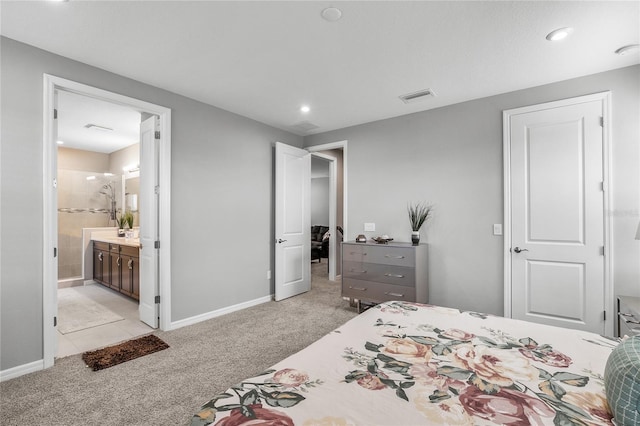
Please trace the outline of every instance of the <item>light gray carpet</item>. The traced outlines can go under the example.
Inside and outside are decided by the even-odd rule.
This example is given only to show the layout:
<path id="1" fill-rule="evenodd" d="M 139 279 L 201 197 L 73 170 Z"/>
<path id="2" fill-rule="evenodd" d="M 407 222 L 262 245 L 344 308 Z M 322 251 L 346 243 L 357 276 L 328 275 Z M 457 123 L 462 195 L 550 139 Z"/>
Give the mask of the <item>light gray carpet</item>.
<path id="1" fill-rule="evenodd" d="M 0 383 L 0 422 L 3 426 L 16 425 L 185 425 L 199 408 L 212 397 L 244 379 L 259 373 L 275 363 L 300 350 L 358 314 L 340 296 L 340 285 L 326 280 L 326 258 L 323 264 L 312 264 L 312 291 L 280 302 L 267 303 L 173 331 L 154 333 L 170 345 L 168 349 L 100 371 L 94 372 L 85 367 L 79 354 L 58 360 L 52 368 Z"/>
<path id="2" fill-rule="evenodd" d="M 124 318 L 100 304 L 92 300 L 83 294 L 87 287 L 80 286 L 58 289 L 58 331 L 63 334 L 66 334 L 102 325 L 118 321 L 125 319 Z"/>

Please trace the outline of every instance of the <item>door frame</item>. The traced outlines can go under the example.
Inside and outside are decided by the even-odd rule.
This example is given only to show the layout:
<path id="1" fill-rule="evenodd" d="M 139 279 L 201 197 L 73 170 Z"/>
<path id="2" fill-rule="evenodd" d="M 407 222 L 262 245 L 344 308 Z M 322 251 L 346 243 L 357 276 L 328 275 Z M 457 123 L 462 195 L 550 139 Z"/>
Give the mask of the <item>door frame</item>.
<path id="1" fill-rule="evenodd" d="M 511 195 L 511 174 L 510 161 L 511 155 L 510 120 L 512 116 L 547 109 L 555 108 L 599 100 L 602 104 L 603 118 L 603 159 L 604 237 L 604 287 L 605 333 L 610 336 L 614 335 L 614 320 L 615 315 L 614 304 L 615 297 L 613 275 L 613 227 L 611 211 L 613 211 L 611 168 L 611 92 L 607 91 L 588 95 L 511 109 L 503 111 L 503 156 L 504 208 L 504 246 L 503 250 L 504 272 L 504 317 L 512 318 L 512 308 L 511 304 L 512 292 L 511 245 L 511 227 L 512 223 L 511 208 L 512 204 Z"/>
<path id="2" fill-rule="evenodd" d="M 159 213 L 159 238 L 162 242 L 162 248 L 159 252 L 159 294 L 161 299 L 160 308 L 160 330 L 167 330 L 171 329 L 171 217 L 171 109 L 73 81 L 43 73 L 43 249 L 42 256 L 43 262 L 42 299 L 43 321 L 43 357 L 44 369 L 53 366 L 56 354 L 56 331 L 53 320 L 57 309 L 53 301 L 53 291 L 57 289 L 58 277 L 54 275 L 56 258 L 52 255 L 57 248 L 57 221 L 55 181 L 57 174 L 56 166 L 57 160 L 57 145 L 54 139 L 54 121 L 55 95 L 57 89 L 117 104 L 159 116 L 161 137 L 159 143 Z"/>
<path id="3" fill-rule="evenodd" d="M 328 161 L 329 169 L 329 228 L 330 236 L 333 236 L 337 235 L 336 225 L 337 215 L 337 158 L 320 152 L 311 152 L 312 157 L 317 157 L 322 159 Z M 329 268 L 329 281 L 336 281 L 336 261 L 335 257 L 336 251 L 336 238 L 330 238 L 329 241 L 328 264 Z"/>
<path id="4" fill-rule="evenodd" d="M 348 213 L 347 202 L 348 198 L 347 163 L 348 139 L 340 141 L 306 147 L 305 149 L 314 155 L 319 151 L 323 151 L 337 149 L 342 149 L 343 153 L 342 159 L 343 185 L 343 239 L 347 242 L 348 228 Z M 336 280 L 340 275 L 335 274 L 338 259 L 335 258 L 337 252 L 334 239 L 330 239 L 329 264 L 330 280 Z M 330 209 L 330 222 L 332 215 L 335 224 L 337 216 L 337 203 L 334 202 L 334 208 L 332 212 Z M 334 166 L 335 175 L 333 179 L 337 188 L 337 171 Z M 337 235 L 337 229 L 330 229 L 331 235 Z M 337 201 L 337 193 L 334 193 L 333 198 Z M 337 159 L 334 158 L 335 163 L 330 164 L 337 164 Z M 333 268 L 331 268 L 331 263 L 333 259 Z M 333 270 L 333 279 L 330 277 Z M 333 250 L 331 242 L 334 241 Z"/>

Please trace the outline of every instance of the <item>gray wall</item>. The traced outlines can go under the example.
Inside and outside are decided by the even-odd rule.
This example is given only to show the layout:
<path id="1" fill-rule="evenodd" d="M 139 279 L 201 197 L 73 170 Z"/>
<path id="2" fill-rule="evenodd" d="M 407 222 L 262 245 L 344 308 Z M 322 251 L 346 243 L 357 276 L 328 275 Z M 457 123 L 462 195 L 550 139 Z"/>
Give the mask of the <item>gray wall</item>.
<path id="1" fill-rule="evenodd" d="M 329 181 L 328 177 L 311 178 L 310 193 L 311 215 L 311 225 L 322 225 L 329 226 Z"/>
<path id="2" fill-rule="evenodd" d="M 266 278 L 266 271 L 272 268 L 273 208 L 272 145 L 275 140 L 301 147 L 302 138 L 211 106 L 7 39 L 1 38 L 1 109 L 0 234 L 0 297 L 1 371 L 42 359 L 42 303 L 43 177 L 42 124 L 43 72 L 164 106 L 172 109 L 172 296 L 172 321 L 178 320 L 269 295 L 273 286 Z"/>
<path id="3" fill-rule="evenodd" d="M 400 241 L 410 241 L 410 231 L 406 210 L 406 203 L 425 200 L 435 205 L 434 216 L 421 231 L 423 241 L 430 243 L 430 303 L 498 314 L 503 314 L 503 239 L 492 235 L 492 223 L 503 223 L 502 110 L 610 90 L 613 102 L 612 143 L 613 207 L 614 239 L 614 290 L 617 294 L 640 295 L 640 242 L 633 239 L 640 216 L 640 65 L 598 74 L 467 102 L 441 108 L 306 137 L 305 147 L 348 139 L 348 234 L 344 239 L 352 239 L 363 230 L 363 222 L 376 222 L 376 232 L 368 235 L 388 234 Z"/>

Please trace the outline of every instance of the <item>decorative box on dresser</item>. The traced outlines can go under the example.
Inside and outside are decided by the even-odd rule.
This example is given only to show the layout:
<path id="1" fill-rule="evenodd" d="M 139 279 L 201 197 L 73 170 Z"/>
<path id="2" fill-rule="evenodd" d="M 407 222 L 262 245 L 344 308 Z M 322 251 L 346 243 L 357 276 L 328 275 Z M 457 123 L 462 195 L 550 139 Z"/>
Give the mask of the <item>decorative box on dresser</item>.
<path id="1" fill-rule="evenodd" d="M 342 296 L 350 299 L 352 306 L 355 298 L 360 302 L 367 302 L 376 303 L 393 300 L 400 300 L 424 303 L 428 303 L 427 254 L 428 245 L 424 244 L 415 246 L 410 243 L 396 243 L 392 242 L 385 244 L 346 242 L 342 244 Z"/>
<path id="2" fill-rule="evenodd" d="M 626 335 L 629 336 L 640 335 L 640 297 L 622 296 L 618 296 L 618 336 L 621 337 Z"/>

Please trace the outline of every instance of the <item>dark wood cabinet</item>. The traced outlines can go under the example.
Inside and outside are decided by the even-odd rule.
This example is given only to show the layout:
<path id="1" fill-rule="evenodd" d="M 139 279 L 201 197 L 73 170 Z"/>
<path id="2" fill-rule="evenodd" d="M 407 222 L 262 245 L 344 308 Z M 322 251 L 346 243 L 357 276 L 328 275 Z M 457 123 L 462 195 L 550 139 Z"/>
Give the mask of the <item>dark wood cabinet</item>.
<path id="1" fill-rule="evenodd" d="M 120 254 L 119 252 L 120 246 L 116 244 L 110 244 L 109 255 L 110 275 L 109 284 L 110 288 L 120 292 Z"/>
<path id="2" fill-rule="evenodd" d="M 109 286 L 109 277 L 110 273 L 109 260 L 109 243 L 94 241 L 93 248 L 93 277 L 96 282 Z"/>
<path id="3" fill-rule="evenodd" d="M 137 247 L 125 246 L 121 246 L 120 259 L 121 283 L 120 292 L 136 299 L 139 299 L 139 252 Z"/>
<path id="4" fill-rule="evenodd" d="M 139 300 L 139 247 L 97 241 L 93 241 L 93 280 L 123 294 L 133 298 Z"/>

